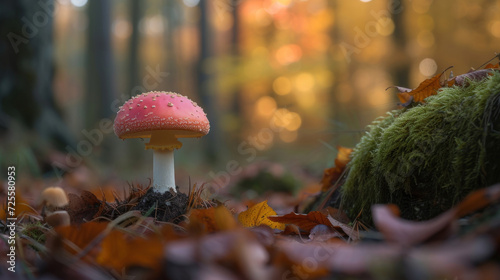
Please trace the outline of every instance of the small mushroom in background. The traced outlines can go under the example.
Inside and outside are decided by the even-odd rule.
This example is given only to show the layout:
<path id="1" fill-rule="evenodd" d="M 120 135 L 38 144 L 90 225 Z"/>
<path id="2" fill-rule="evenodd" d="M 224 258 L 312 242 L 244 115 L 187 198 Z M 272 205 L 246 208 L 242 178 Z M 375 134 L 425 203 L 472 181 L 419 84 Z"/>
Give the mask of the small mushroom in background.
<path id="1" fill-rule="evenodd" d="M 182 147 L 182 143 L 176 139 L 183 138 L 201 137 L 205 135 L 209 132 L 210 126 L 209 122 L 202 108 L 187 97 L 173 92 L 148 92 L 131 98 L 120 108 L 115 119 L 114 126 L 115 133 L 120 139 L 135 138 L 150 138 L 149 143 L 146 144 L 146 149 L 153 149 L 153 190 L 161 193 L 172 190 L 176 193 L 174 163 L 174 149 L 178 149 Z"/>
<path id="2" fill-rule="evenodd" d="M 53 209 L 58 207 L 62 207 L 66 206 L 69 202 L 68 198 L 65 192 L 62 188 L 58 187 L 48 187 L 42 192 L 41 197 L 42 202 L 43 206 L 49 208 Z"/>
<path id="3" fill-rule="evenodd" d="M 46 223 L 53 227 L 69 225 L 70 223 L 70 217 L 67 211 L 63 210 L 56 210 L 59 208 L 67 206 L 69 202 L 68 198 L 65 192 L 62 188 L 58 187 L 48 187 L 42 192 L 41 196 L 43 208 L 42 211 L 42 215 L 44 218 Z"/>

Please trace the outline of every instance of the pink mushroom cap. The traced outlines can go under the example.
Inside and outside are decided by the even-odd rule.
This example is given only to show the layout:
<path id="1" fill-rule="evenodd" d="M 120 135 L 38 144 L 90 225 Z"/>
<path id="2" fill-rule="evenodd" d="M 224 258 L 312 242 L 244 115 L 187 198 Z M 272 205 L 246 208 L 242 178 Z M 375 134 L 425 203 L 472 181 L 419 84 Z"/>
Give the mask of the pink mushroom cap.
<path id="1" fill-rule="evenodd" d="M 148 92 L 133 97 L 124 104 L 117 113 L 114 124 L 114 129 L 115 133 L 120 139 L 135 138 L 151 138 L 150 143 L 153 143 L 152 135 L 157 135 L 155 140 L 153 146 L 146 148 L 162 148 L 161 143 L 164 142 L 167 146 L 171 144 L 172 135 L 175 139 L 180 138 L 200 137 L 206 135 L 210 129 L 210 125 L 205 113 L 201 107 L 187 97 L 173 92 Z M 180 146 L 173 145 L 178 149 Z"/>

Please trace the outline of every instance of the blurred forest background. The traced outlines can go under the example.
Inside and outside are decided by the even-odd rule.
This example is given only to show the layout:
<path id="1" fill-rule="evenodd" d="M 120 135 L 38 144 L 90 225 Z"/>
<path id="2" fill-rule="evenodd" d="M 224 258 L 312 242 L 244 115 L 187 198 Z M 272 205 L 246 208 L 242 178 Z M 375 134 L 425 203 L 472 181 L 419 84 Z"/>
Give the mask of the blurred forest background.
<path id="1" fill-rule="evenodd" d="M 500 1 L 432 0 L 370 0 L 354 1 L 324 0 L 83 0 L 2 1 L 0 12 L 0 151 L 1 177 L 5 178 L 6 166 L 16 165 L 18 173 L 18 185 L 41 184 L 105 185 L 110 182 L 147 182 L 152 176 L 152 152 L 143 150 L 145 141 L 134 139 L 121 142 L 110 129 L 117 109 L 131 96 L 152 90 L 173 91 L 188 96 L 204 108 L 211 123 L 210 134 L 200 139 L 183 139 L 184 147 L 176 152 L 177 185 L 187 189 L 189 182 L 224 181 L 224 173 L 236 168 L 240 176 L 251 173 L 251 166 L 264 161 L 274 173 L 286 172 L 301 180 L 320 180 L 323 169 L 333 165 L 337 145 L 354 147 L 371 121 L 398 106 L 395 92 L 385 88 L 396 85 L 414 88 L 423 80 L 451 66 L 456 74 L 463 73 L 494 56 L 500 45 Z"/>

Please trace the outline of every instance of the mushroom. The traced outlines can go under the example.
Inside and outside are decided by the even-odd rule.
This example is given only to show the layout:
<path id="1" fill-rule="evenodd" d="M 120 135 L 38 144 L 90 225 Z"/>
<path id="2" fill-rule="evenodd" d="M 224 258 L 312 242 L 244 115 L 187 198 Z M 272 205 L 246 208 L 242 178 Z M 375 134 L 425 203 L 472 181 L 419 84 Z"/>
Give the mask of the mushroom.
<path id="1" fill-rule="evenodd" d="M 48 187 L 42 192 L 41 197 L 43 205 L 49 207 L 53 208 L 62 207 L 66 206 L 69 202 L 67 196 L 65 192 L 62 188 L 58 187 Z"/>
<path id="2" fill-rule="evenodd" d="M 48 224 L 53 227 L 59 226 L 70 225 L 70 217 L 67 211 L 63 210 L 57 210 L 57 209 L 68 205 L 69 201 L 67 196 L 64 190 L 59 187 L 55 186 L 46 188 L 41 194 L 42 205 L 43 205 L 42 211 L 42 215 L 47 223 Z"/>
<path id="3" fill-rule="evenodd" d="M 179 138 L 201 137 L 207 134 L 210 128 L 209 122 L 202 108 L 188 98 L 179 94 L 171 92 L 148 92 L 133 97 L 122 106 L 118 112 L 114 122 L 114 129 L 115 133 L 120 139 L 135 138 L 150 138 L 149 142 L 145 146 L 146 149 L 153 149 L 153 190 L 157 192 L 165 192 L 171 190 L 176 191 L 174 165 L 174 149 L 178 149 L 182 147 L 182 143 L 177 140 Z"/>

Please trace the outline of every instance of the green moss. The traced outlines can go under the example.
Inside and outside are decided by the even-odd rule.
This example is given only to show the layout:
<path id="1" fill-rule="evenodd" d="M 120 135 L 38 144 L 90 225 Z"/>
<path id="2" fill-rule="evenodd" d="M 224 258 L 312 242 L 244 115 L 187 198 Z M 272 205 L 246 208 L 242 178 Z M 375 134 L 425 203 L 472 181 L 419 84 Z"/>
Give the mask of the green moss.
<path id="1" fill-rule="evenodd" d="M 39 222 L 34 222 L 36 223 L 30 223 L 25 225 L 22 229 L 21 233 L 29 237 L 35 241 L 41 244 L 45 244 L 46 238 L 46 233 L 47 229 Z M 38 248 L 32 245 L 30 245 L 31 247 L 37 251 L 38 251 Z"/>
<path id="2" fill-rule="evenodd" d="M 371 224 L 370 206 L 377 203 L 394 203 L 400 207 L 404 218 L 416 220 L 423 220 L 431 218 L 448 209 L 472 190 L 484 187 L 500 181 L 500 74 L 497 73 L 481 81 L 472 83 L 467 87 L 458 87 L 444 88 L 436 95 L 427 98 L 426 103 L 388 113 L 386 117 L 377 119 L 368 127 L 368 131 L 362 138 L 353 153 L 346 181 L 342 189 L 342 207 L 352 219 L 362 211 L 361 221 Z"/>

